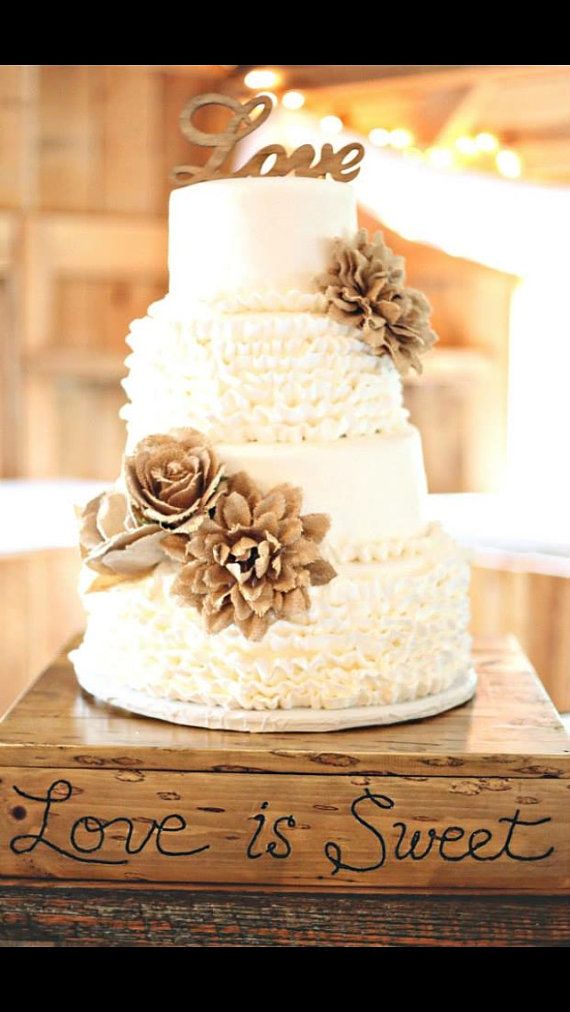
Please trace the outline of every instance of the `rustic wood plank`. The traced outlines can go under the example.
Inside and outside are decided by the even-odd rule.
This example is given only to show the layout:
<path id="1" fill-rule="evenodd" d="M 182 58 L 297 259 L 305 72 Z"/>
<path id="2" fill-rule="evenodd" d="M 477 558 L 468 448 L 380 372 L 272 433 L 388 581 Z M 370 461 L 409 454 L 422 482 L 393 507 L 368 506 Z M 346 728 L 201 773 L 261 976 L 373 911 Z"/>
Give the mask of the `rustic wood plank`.
<path id="1" fill-rule="evenodd" d="M 0 477 L 11 477 L 17 475 L 21 466 L 22 412 L 20 374 L 21 363 L 20 359 L 19 328 L 16 277 L 17 270 L 16 251 L 19 229 L 16 217 L 13 213 L 0 213 L 0 373 L 2 388 L 0 395 Z"/>
<path id="2" fill-rule="evenodd" d="M 141 890 L 0 887 L 0 939 L 34 941 L 49 945 L 94 946 L 408 946 L 570 946 L 570 906 L 564 897 L 481 897 L 379 896 L 297 892 Z"/>
<path id="3" fill-rule="evenodd" d="M 546 692 L 514 640 L 492 639 L 476 643 L 474 657 L 480 678 L 475 698 L 468 704 L 428 720 L 384 727 L 329 732 L 325 735 L 286 733 L 267 736 L 181 727 L 112 710 L 81 693 L 64 652 L 0 725 L 0 765 L 20 765 L 25 748 L 26 765 L 84 769 L 95 766 L 144 768 L 152 755 L 152 769 L 198 770 L 249 769 L 266 772 L 282 770 L 285 756 L 288 772 L 327 773 L 357 773 L 457 774 L 459 767 L 465 776 L 570 776 L 570 741 Z"/>
<path id="4" fill-rule="evenodd" d="M 41 208 L 50 211 L 84 211 L 100 209 L 102 153 L 97 103 L 97 92 L 100 80 L 100 69 L 82 65 L 41 66 L 37 108 L 38 142 L 36 153 Z"/>
<path id="5" fill-rule="evenodd" d="M 108 66 L 101 69 L 102 79 L 103 107 L 101 111 L 101 126 L 103 157 L 102 172 L 102 210 L 164 214 L 162 170 L 163 130 L 163 82 L 161 76 L 142 67 L 136 73 L 119 66 Z"/>
<path id="6" fill-rule="evenodd" d="M 570 808 L 565 780 L 451 776 L 385 776 L 288 774 L 286 758 L 277 774 L 164 772 L 144 769 L 91 769 L 66 772 L 19 767 L 0 769 L 0 876 L 16 878 L 246 884 L 348 886 L 371 888 L 516 890 L 521 893 L 570 892 Z"/>
<path id="7" fill-rule="evenodd" d="M 21 209 L 35 207 L 37 199 L 37 123 L 35 113 L 38 105 L 39 83 L 39 67 L 31 65 L 1 65 L 0 70 L 0 206 Z"/>

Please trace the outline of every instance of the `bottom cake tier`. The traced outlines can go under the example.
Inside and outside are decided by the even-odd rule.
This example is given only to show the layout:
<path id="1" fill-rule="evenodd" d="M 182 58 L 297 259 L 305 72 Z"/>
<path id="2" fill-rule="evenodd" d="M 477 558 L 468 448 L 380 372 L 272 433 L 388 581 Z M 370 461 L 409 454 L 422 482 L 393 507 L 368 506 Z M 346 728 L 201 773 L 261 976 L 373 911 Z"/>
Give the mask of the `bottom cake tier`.
<path id="1" fill-rule="evenodd" d="M 153 697 L 225 708 L 257 711 L 294 708 L 335 709 L 403 703 L 440 693 L 468 676 L 471 668 L 468 601 L 469 565 L 464 552 L 435 524 L 419 537 L 397 546 L 386 544 L 385 559 L 337 565 L 338 577 L 325 586 L 313 588 L 311 613 L 296 622 L 280 620 L 271 626 L 261 642 L 251 642 L 234 625 L 213 636 L 205 632 L 199 612 L 176 601 L 169 593 L 177 568 L 164 562 L 145 577 L 91 592 L 87 589 L 95 574 L 86 570 L 84 600 L 88 618 L 86 636 L 71 657 L 81 681 L 86 679 L 96 695 L 98 678 L 108 699 L 110 687 L 141 692 Z"/>

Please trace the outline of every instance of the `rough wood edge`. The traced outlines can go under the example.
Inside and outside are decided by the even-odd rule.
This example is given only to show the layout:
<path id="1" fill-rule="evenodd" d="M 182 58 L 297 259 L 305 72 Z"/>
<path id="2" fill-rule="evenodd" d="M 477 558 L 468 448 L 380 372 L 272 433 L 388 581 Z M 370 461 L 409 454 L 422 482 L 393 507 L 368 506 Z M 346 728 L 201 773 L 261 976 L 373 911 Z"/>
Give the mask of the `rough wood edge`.
<path id="1" fill-rule="evenodd" d="M 314 893 L 285 890 L 222 893 L 208 889 L 185 894 L 167 888 L 160 893 L 146 889 L 128 893 L 114 888 L 58 890 L 57 895 L 35 889 L 16 890 L 0 888 L 0 911 L 9 915 L 0 920 L 0 938 L 75 945 L 183 945 L 240 946 L 247 945 L 374 946 L 415 945 L 541 946 L 570 945 L 570 909 L 565 897 L 489 896 L 470 896 L 467 903 L 461 896 L 406 895 L 400 892 L 385 896 L 338 893 Z"/>

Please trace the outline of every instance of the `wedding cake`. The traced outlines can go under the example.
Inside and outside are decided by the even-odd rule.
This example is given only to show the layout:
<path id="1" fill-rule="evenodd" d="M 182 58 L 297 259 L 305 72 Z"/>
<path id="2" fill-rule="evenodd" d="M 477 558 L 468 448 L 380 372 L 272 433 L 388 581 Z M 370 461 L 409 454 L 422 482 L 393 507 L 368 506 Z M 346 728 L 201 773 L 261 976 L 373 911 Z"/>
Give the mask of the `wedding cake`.
<path id="1" fill-rule="evenodd" d="M 383 722 L 432 713 L 464 701 L 472 694 L 468 593 L 469 569 L 463 550 L 426 514 L 427 493 L 420 434 L 410 422 L 402 398 L 402 375 L 410 366 L 421 370 L 421 357 L 434 341 L 426 298 L 406 285 L 403 262 L 376 236 L 359 231 L 352 183 L 293 175 L 209 179 L 172 191 L 169 216 L 169 293 L 130 327 L 125 416 L 128 435 L 121 474 L 115 486 L 87 504 L 81 517 L 82 594 L 89 622 L 82 644 L 71 656 L 81 685 L 98 697 L 136 711 L 188 724 L 259 730 L 338 727 Z"/>

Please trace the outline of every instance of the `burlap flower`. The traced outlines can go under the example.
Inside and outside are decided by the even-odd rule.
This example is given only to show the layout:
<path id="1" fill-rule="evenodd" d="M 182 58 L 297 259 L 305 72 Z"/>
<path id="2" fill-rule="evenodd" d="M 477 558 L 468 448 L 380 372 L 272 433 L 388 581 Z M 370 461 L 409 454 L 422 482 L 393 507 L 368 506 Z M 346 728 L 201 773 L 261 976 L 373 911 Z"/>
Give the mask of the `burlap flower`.
<path id="1" fill-rule="evenodd" d="M 102 574 L 127 578 L 144 574 L 166 558 L 160 544 L 166 533 L 158 524 L 145 524 L 135 527 L 129 517 L 127 501 L 120 492 L 105 492 L 88 502 L 80 514 L 80 548 L 82 557 L 88 566 Z"/>
<path id="2" fill-rule="evenodd" d="M 310 605 L 309 586 L 328 583 L 336 574 L 332 566 L 320 557 L 318 546 L 329 528 L 329 520 L 324 514 L 300 515 L 302 491 L 286 484 L 275 487 L 265 496 L 245 473 L 241 472 L 230 479 L 226 494 L 217 501 L 214 517 L 206 518 L 199 529 L 188 541 L 185 552 L 186 560 L 173 586 L 173 592 L 183 603 L 191 605 L 202 611 L 208 632 L 216 633 L 233 623 L 251 640 L 260 640 L 271 624 L 279 619 L 291 620 L 307 611 Z"/>
<path id="3" fill-rule="evenodd" d="M 423 293 L 405 287 L 404 261 L 387 247 L 380 232 L 370 242 L 366 229 L 361 229 L 351 243 L 336 238 L 331 263 L 327 272 L 317 279 L 318 286 L 328 299 L 328 312 L 333 318 L 360 328 L 363 338 L 377 355 L 389 355 L 402 375 L 412 366 L 420 373 L 422 368 L 420 356 L 428 350 L 438 338 L 429 326 L 430 306 Z"/>
<path id="4" fill-rule="evenodd" d="M 142 440 L 124 462 L 124 477 L 133 516 L 139 523 L 148 522 L 159 524 L 163 528 L 187 534 L 195 530 L 209 510 L 213 508 L 222 490 L 223 467 L 219 463 L 215 453 L 201 433 L 192 429 L 177 429 L 165 435 L 152 435 Z"/>

